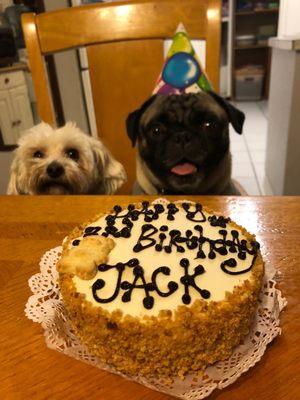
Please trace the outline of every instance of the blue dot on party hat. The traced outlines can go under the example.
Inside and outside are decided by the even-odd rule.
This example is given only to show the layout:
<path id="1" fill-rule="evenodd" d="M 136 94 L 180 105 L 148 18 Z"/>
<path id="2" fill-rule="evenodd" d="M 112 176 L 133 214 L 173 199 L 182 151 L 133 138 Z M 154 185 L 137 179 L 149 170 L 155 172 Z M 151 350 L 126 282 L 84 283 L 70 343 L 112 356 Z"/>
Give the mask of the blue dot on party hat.
<path id="1" fill-rule="evenodd" d="M 179 89 L 183 89 L 195 83 L 199 80 L 201 74 L 201 70 L 199 65 L 196 59 L 191 55 L 187 53 L 183 52 L 178 52 L 173 55 L 167 62 L 164 67 L 162 74 L 162 78 L 164 82 L 174 87 Z"/>

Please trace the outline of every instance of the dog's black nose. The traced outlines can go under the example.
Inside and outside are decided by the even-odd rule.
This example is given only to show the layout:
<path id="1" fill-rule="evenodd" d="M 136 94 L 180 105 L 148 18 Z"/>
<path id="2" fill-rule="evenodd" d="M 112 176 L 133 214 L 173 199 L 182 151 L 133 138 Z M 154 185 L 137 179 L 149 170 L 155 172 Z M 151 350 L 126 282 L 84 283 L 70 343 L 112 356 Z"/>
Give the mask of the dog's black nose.
<path id="1" fill-rule="evenodd" d="M 176 132 L 174 138 L 175 142 L 179 144 L 184 146 L 190 142 L 192 138 L 192 134 L 190 132 L 184 131 L 182 132 Z"/>
<path id="2" fill-rule="evenodd" d="M 54 161 L 50 163 L 47 168 L 46 171 L 49 177 L 54 179 L 59 178 L 62 174 L 63 176 L 64 170 L 63 166 L 59 163 L 55 161 Z"/>

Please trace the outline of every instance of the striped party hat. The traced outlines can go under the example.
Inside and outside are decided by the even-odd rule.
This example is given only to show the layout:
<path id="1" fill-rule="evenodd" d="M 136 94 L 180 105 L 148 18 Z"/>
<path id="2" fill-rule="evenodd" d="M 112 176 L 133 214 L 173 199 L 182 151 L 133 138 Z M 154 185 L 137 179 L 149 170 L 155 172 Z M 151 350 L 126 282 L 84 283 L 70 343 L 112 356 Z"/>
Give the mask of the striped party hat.
<path id="1" fill-rule="evenodd" d="M 212 90 L 212 86 L 197 55 L 183 24 L 180 23 L 173 38 L 171 46 L 168 51 L 166 59 L 164 63 L 162 71 L 157 81 L 153 94 L 163 94 L 165 95 L 172 94 L 193 93 L 201 91 L 207 91 Z"/>

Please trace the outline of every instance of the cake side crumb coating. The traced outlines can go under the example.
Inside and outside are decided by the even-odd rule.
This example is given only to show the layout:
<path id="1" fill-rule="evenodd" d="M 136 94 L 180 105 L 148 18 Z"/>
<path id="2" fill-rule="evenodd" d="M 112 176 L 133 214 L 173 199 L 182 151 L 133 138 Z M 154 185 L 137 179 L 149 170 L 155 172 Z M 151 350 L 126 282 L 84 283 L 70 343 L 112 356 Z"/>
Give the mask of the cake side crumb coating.
<path id="1" fill-rule="evenodd" d="M 87 347 L 91 353 L 99 357 L 101 361 L 128 375 L 139 375 L 156 378 L 173 378 L 178 376 L 183 379 L 186 374 L 195 373 L 201 375 L 207 366 L 230 356 L 233 350 L 249 332 L 252 320 L 257 308 L 264 270 L 264 264 L 259 251 L 251 271 L 250 279 L 235 287 L 232 293 L 227 292 L 224 300 L 217 302 L 207 302 L 201 299 L 197 300 L 190 306 L 180 305 L 173 313 L 167 310 L 163 311 L 156 317 L 145 317 L 141 319 L 123 314 L 119 311 L 109 312 L 100 307 L 96 307 L 86 300 L 84 295 L 77 293 L 71 273 L 59 273 L 59 283 L 63 299 L 73 328 L 76 334 Z M 69 237 L 64 247 L 64 252 L 69 242 L 82 234 L 83 229 L 76 228 Z M 248 240 L 255 240 L 254 236 L 249 234 L 245 229 L 232 222 L 232 226 L 238 228 Z M 204 212 L 212 212 L 204 208 Z"/>

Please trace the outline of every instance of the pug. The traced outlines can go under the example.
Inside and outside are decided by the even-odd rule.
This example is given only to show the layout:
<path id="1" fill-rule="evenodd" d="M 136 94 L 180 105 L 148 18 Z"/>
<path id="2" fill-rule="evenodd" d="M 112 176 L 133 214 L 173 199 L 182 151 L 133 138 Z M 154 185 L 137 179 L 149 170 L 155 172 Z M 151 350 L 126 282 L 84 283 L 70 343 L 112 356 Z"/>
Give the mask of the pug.
<path id="1" fill-rule="evenodd" d="M 133 190 L 134 194 L 181 194 L 192 195 L 196 194 L 225 195 L 240 195 L 239 191 L 231 180 L 231 159 L 229 133 L 229 126 L 230 122 L 238 134 L 242 133 L 245 115 L 231 104 L 213 92 L 200 92 L 175 95 L 154 95 L 149 99 L 137 110 L 129 114 L 126 122 L 127 132 L 133 146 L 137 146 L 137 181 Z"/>

